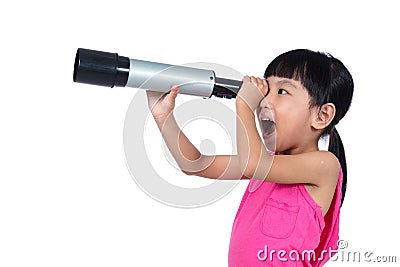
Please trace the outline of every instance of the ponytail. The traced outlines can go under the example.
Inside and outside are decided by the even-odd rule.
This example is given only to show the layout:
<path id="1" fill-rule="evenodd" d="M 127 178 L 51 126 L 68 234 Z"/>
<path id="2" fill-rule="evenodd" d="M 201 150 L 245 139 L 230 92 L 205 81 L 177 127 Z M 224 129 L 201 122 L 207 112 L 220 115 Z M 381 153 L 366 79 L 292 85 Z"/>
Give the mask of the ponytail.
<path id="1" fill-rule="evenodd" d="M 346 191 L 347 181 L 347 169 L 345 153 L 344 147 L 341 139 L 335 127 L 334 126 L 330 134 L 328 150 L 334 154 L 338 159 L 340 163 L 342 170 L 343 178 L 342 183 L 342 187 L 341 192 L 342 190 L 341 206 L 342 206 Z"/>

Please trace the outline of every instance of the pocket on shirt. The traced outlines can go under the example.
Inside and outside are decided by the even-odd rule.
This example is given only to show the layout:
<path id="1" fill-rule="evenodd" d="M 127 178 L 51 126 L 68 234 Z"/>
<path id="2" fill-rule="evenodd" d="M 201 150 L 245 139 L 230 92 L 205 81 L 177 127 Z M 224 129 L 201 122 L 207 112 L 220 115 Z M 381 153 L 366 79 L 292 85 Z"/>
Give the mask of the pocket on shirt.
<path id="1" fill-rule="evenodd" d="M 298 213 L 299 211 L 299 206 L 293 205 L 283 202 L 277 200 L 270 197 L 266 202 L 260 224 L 261 232 L 267 236 L 271 237 L 276 238 L 284 239 L 289 237 L 292 233 L 295 227 Z"/>

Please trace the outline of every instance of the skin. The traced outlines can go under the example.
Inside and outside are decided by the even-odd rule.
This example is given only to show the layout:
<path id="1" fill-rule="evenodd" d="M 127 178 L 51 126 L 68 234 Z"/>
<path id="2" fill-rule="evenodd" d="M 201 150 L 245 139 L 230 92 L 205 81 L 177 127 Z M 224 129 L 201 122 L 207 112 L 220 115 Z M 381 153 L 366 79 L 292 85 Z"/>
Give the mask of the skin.
<path id="1" fill-rule="evenodd" d="M 318 140 L 324 129 L 333 120 L 335 113 L 335 106 L 331 103 L 325 104 L 321 107 L 310 107 L 310 97 L 307 91 L 298 80 L 275 77 L 270 77 L 266 80 L 245 76 L 243 85 L 238 94 L 236 101 L 237 117 L 238 155 L 240 164 L 245 176 L 277 183 L 303 183 L 313 199 L 322 209 L 324 216 L 329 208 L 335 189 L 340 166 L 336 157 L 330 152 L 318 150 Z M 258 118 L 267 111 L 273 114 L 276 125 L 275 135 L 262 140 L 256 131 L 254 111 L 257 111 Z M 274 137 L 276 137 L 276 145 L 275 156 L 268 154 L 264 144 L 269 144 Z M 269 87 L 269 93 L 264 97 L 267 92 Z"/>
<path id="2" fill-rule="evenodd" d="M 309 108 L 310 98 L 307 91 L 299 81 L 277 77 L 270 77 L 266 80 L 254 77 L 245 76 L 241 87 L 236 98 L 238 155 L 202 155 L 180 129 L 174 117 L 173 112 L 179 88 L 174 85 L 169 93 L 165 94 L 157 92 L 147 91 L 148 102 L 149 108 L 172 155 L 185 174 L 214 179 L 248 179 L 252 178 L 279 183 L 302 183 L 325 215 L 329 208 L 336 186 L 340 166 L 336 157 L 330 152 L 318 150 L 318 140 L 324 129 L 332 120 L 335 114 L 335 107 L 331 102 L 319 107 Z M 276 129 L 275 133 L 265 138 L 261 138 L 256 126 L 256 121 L 267 114 L 272 114 Z M 275 156 L 268 153 L 267 148 L 273 147 L 276 143 Z M 268 95 L 264 97 L 269 89 Z"/>

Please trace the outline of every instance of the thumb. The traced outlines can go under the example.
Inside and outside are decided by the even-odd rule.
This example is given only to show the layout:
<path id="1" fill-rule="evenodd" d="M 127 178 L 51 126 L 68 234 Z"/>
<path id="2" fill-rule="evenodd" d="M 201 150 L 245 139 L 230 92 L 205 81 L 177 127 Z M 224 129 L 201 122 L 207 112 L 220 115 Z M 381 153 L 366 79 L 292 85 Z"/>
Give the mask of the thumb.
<path id="1" fill-rule="evenodd" d="M 175 86 L 171 88 L 171 92 L 170 93 L 172 100 L 175 100 L 179 92 L 178 86 Z"/>

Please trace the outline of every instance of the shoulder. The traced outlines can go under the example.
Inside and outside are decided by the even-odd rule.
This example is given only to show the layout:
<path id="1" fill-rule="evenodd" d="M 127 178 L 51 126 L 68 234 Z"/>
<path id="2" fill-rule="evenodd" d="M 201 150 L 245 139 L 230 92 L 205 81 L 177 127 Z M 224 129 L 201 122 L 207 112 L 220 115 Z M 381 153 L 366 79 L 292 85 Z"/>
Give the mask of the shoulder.
<path id="1" fill-rule="evenodd" d="M 313 157 L 314 156 L 320 160 L 322 169 L 323 170 L 317 179 L 316 179 L 314 184 L 306 184 L 305 187 L 308 192 L 312 198 L 318 205 L 322 207 L 322 212 L 325 217 L 328 210 L 331 205 L 332 200 L 338 180 L 340 169 L 341 167 L 339 161 L 336 156 L 332 153 L 328 151 L 318 151 L 313 153 Z"/>
<path id="2" fill-rule="evenodd" d="M 336 184 L 339 174 L 340 170 L 340 163 L 338 159 L 332 152 L 328 151 L 317 151 L 313 152 L 310 153 L 312 153 L 311 158 L 311 160 L 315 160 L 319 167 L 320 172 L 317 186 L 330 186 L 334 184 Z"/>
<path id="3" fill-rule="evenodd" d="M 340 165 L 338 160 L 334 154 L 328 151 L 315 151 L 294 155 L 275 155 L 273 161 L 269 176 L 269 181 L 285 183 L 303 183 L 318 186 L 330 185 L 336 181 L 340 170 Z"/>

